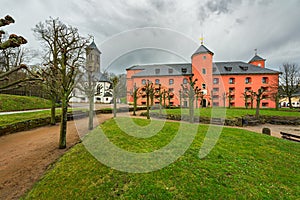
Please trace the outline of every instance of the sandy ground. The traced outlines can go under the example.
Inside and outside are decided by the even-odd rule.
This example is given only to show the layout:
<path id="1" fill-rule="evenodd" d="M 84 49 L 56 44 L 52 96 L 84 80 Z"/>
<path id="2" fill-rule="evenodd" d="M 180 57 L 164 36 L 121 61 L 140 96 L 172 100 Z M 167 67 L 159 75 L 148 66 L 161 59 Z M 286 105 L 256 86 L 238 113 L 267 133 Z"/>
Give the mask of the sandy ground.
<path id="1" fill-rule="evenodd" d="M 34 183 L 40 179 L 51 163 L 53 163 L 71 147 L 80 141 L 78 133 L 82 135 L 88 132 L 87 127 L 87 118 L 79 120 L 68 122 L 67 137 L 67 149 L 62 150 L 58 149 L 59 131 L 59 123 L 55 126 L 47 126 L 31 130 L 8 135 L 0 137 L 0 146 L 1 150 L 0 155 L 0 199 L 17 199 L 32 187 Z M 239 127 L 239 128 L 253 131 L 261 133 L 263 127 L 267 127 L 271 129 L 272 136 L 280 137 L 280 131 L 282 131 L 300 134 L 300 126 L 288 126 L 265 124 L 260 126 L 248 127 Z M 112 117 L 112 114 L 100 114 L 95 120 L 94 124 L 97 125 Z M 128 116 L 128 113 L 118 114 L 118 116 Z"/>

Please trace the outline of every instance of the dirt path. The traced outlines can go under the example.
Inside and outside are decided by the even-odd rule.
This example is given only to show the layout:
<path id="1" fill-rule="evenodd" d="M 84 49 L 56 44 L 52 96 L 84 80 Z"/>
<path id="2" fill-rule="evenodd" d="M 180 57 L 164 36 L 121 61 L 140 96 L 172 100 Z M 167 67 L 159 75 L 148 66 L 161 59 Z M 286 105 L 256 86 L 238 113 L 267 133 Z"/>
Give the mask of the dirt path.
<path id="1" fill-rule="evenodd" d="M 67 137 L 67 149 L 62 150 L 58 149 L 59 133 L 59 123 L 55 126 L 49 126 L 38 128 L 28 131 L 21 132 L 0 137 L 0 199 L 17 199 L 33 186 L 36 181 L 39 180 L 47 168 L 52 163 L 68 150 L 71 147 L 80 141 L 78 133 L 83 134 L 87 133 L 87 118 L 84 119 L 68 122 Z M 98 120 L 95 120 L 95 125 L 103 122 L 113 116 L 110 114 L 98 115 Z"/>
<path id="2" fill-rule="evenodd" d="M 87 127 L 87 118 L 84 119 L 68 122 L 67 143 L 67 149 L 61 150 L 58 149 L 59 132 L 59 123 L 55 126 L 48 126 L 4 136 L 0 137 L 0 199 L 17 199 L 32 187 L 34 183 L 40 179 L 49 165 L 56 160 L 80 140 L 78 134 L 83 135 L 88 132 Z M 288 126 L 265 124 L 260 126 L 248 127 L 240 127 L 240 128 L 260 133 L 263 127 L 271 128 L 272 136 L 280 137 L 280 131 L 284 131 L 294 133 L 300 133 L 300 126 Z M 94 124 L 97 125 L 112 117 L 112 114 L 100 114 L 95 120 Z M 128 113 L 118 113 L 118 116 L 129 116 Z"/>

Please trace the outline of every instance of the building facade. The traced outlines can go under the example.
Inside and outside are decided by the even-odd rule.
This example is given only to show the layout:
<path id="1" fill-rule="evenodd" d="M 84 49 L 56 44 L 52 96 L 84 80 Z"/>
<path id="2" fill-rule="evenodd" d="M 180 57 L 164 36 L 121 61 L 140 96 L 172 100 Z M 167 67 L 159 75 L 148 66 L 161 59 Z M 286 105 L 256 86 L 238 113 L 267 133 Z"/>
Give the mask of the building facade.
<path id="1" fill-rule="evenodd" d="M 170 97 L 167 105 L 188 107 L 188 100 L 186 96 L 182 95 L 185 87 L 188 87 L 190 77 L 196 81 L 196 86 L 201 90 L 201 98 L 197 103 L 196 107 L 226 106 L 241 107 L 245 107 L 245 103 L 250 106 L 251 102 L 252 93 L 263 87 L 264 91 L 261 102 L 261 107 L 272 108 L 276 106 L 273 96 L 278 91 L 278 84 L 279 72 L 277 71 L 265 68 L 265 60 L 255 53 L 254 57 L 248 62 L 234 61 L 236 62 L 213 62 L 214 53 L 202 44 L 191 57 L 191 63 L 166 64 L 144 65 L 139 65 L 133 66 L 127 69 L 127 99 L 128 103 L 133 103 L 133 91 L 134 87 L 141 88 L 145 85 L 148 80 L 153 83 L 155 90 L 160 87 L 169 92 Z M 141 94 L 138 99 L 138 105 L 146 105 L 146 100 L 145 95 Z M 153 104 L 159 104 L 159 100 L 156 93 Z M 252 106 L 255 107 L 255 102 Z"/>
<path id="2" fill-rule="evenodd" d="M 94 87 L 95 85 L 95 91 L 94 102 L 97 103 L 111 103 L 113 98 L 112 92 L 113 92 L 112 88 L 112 84 L 105 74 L 101 73 L 100 68 L 100 57 L 101 53 L 94 42 L 94 40 L 86 49 L 86 72 L 91 71 L 94 78 L 92 79 L 95 80 Z M 88 100 L 87 96 L 82 88 L 82 84 L 87 84 L 88 80 L 88 76 L 87 74 L 83 74 L 81 80 L 77 85 L 72 92 L 72 96 L 70 100 L 70 102 L 77 103 L 86 103 L 89 101 Z"/>

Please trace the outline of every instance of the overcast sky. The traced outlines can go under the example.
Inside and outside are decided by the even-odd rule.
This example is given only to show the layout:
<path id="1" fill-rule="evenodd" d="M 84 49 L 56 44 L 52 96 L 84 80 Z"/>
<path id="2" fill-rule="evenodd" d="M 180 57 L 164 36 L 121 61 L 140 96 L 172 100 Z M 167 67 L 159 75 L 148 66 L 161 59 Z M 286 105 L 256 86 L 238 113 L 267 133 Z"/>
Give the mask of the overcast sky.
<path id="1" fill-rule="evenodd" d="M 199 39 L 203 33 L 205 46 L 214 52 L 214 61 L 243 61 L 248 62 L 254 55 L 254 49 L 258 49 L 258 55 L 266 59 L 268 69 L 277 69 L 284 62 L 294 62 L 300 64 L 300 0 L 293 0 L 251 0 L 247 1 L 237 0 L 215 0 L 211 1 L 199 0 L 109 0 L 51 0 L 47 1 L 39 0 L 1 0 L 0 18 L 8 14 L 15 19 L 16 23 L 2 28 L 7 32 L 24 36 L 28 41 L 26 47 L 36 49 L 40 48 L 39 42 L 35 39 L 32 29 L 38 22 L 57 17 L 64 22 L 78 28 L 81 34 L 85 36 L 89 34 L 94 36 L 96 44 L 102 52 L 101 65 L 102 71 L 107 68 L 114 72 L 118 71 L 124 73 L 125 69 L 135 64 L 164 63 L 190 62 L 190 57 L 200 44 Z"/>

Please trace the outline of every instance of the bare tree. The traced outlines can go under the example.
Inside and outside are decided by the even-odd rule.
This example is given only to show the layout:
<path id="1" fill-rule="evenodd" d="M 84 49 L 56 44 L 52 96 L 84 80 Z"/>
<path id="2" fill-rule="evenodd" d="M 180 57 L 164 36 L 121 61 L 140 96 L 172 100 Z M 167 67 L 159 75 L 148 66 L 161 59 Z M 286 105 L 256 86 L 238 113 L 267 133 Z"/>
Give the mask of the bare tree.
<path id="1" fill-rule="evenodd" d="M 133 101 L 134 99 L 133 104 L 133 115 L 136 116 L 137 104 L 138 94 L 139 88 L 135 85 L 137 84 L 134 84 L 133 91 L 132 96 L 133 94 Z"/>
<path id="2" fill-rule="evenodd" d="M 248 90 L 245 90 L 244 93 L 242 93 L 245 104 L 245 108 L 248 109 L 248 101 L 250 97 L 249 92 Z"/>
<path id="3" fill-rule="evenodd" d="M 259 88 L 257 92 L 254 92 L 254 94 L 256 101 L 256 112 L 255 116 L 258 120 L 259 117 L 260 105 L 262 98 L 263 100 L 263 94 L 267 91 L 262 87 L 260 88 Z"/>
<path id="4" fill-rule="evenodd" d="M 229 92 L 226 93 L 226 94 L 228 101 L 228 107 L 230 110 L 232 102 L 233 98 L 232 92 L 230 89 Z"/>
<path id="5" fill-rule="evenodd" d="M 124 79 L 124 76 L 118 76 L 114 75 L 116 76 L 111 77 L 111 79 L 113 90 L 113 101 L 114 109 L 112 110 L 114 110 L 113 114 L 114 112 L 114 117 L 116 117 L 117 105 L 117 99 L 119 98 L 122 91 L 126 90 L 125 87 L 124 83 L 125 83 L 123 79 Z"/>
<path id="6" fill-rule="evenodd" d="M 153 83 L 151 81 L 147 80 L 145 85 L 143 87 L 142 92 L 143 90 L 146 95 L 146 99 L 147 115 L 147 119 L 150 119 L 149 107 L 150 105 L 150 94 L 153 93 L 154 87 L 153 88 Z"/>
<path id="7" fill-rule="evenodd" d="M 292 108 L 293 108 L 292 101 L 292 95 L 298 90 L 300 82 L 300 68 L 297 64 L 293 63 L 285 63 L 280 67 L 280 71 L 281 73 L 279 81 L 280 81 L 280 86 L 282 94 L 283 95 L 287 97 L 289 102 L 289 107 Z"/>
<path id="8" fill-rule="evenodd" d="M 53 67 L 55 72 L 56 72 L 60 75 L 55 79 L 60 85 L 59 96 L 61 100 L 61 104 L 62 110 L 61 118 L 60 133 L 59 148 L 66 148 L 66 140 L 67 120 L 68 102 L 71 97 L 71 93 L 76 83 L 76 78 L 79 72 L 80 66 L 83 66 L 84 58 L 83 54 L 89 40 L 80 36 L 77 29 L 65 24 L 57 19 L 50 18 L 50 19 L 43 22 L 38 23 L 34 29 L 35 34 L 44 46 L 44 49 L 46 53 L 48 60 L 45 64 L 50 67 Z M 51 77 L 54 79 L 56 77 Z"/>
<path id="9" fill-rule="evenodd" d="M 0 92 L 3 91 L 15 88 L 21 87 L 22 83 L 36 81 L 36 80 L 40 80 L 37 75 L 31 72 L 26 65 L 21 63 L 21 62 L 18 58 L 17 61 L 13 67 L 10 67 L 10 64 L 8 58 L 2 57 L 2 62 L 4 62 L 4 69 L 0 70 Z M 21 36 L 18 36 L 14 34 L 12 34 L 4 41 L 2 41 L 2 38 L 5 33 L 3 30 L 0 30 L 0 49 L 2 52 L 8 52 L 12 48 L 20 47 L 20 45 L 26 44 L 27 40 Z M 7 15 L 4 19 L 0 18 L 0 27 L 8 25 L 15 22 L 13 18 L 11 16 Z M 15 73 L 23 71 L 24 77 L 12 80 L 9 79 L 9 75 L 10 76 Z"/>
<path id="10" fill-rule="evenodd" d="M 97 91 L 98 76 L 97 78 L 96 76 L 96 72 L 91 69 L 87 67 L 85 67 L 83 72 L 81 73 L 80 74 L 77 83 L 75 87 L 82 91 L 88 99 L 89 103 L 89 114 L 88 129 L 91 130 L 93 129 L 94 108 L 94 100 L 95 94 Z"/>
<path id="11" fill-rule="evenodd" d="M 193 80 L 193 75 L 189 77 L 188 86 L 181 84 L 182 88 L 182 89 L 184 92 L 183 96 L 184 95 L 188 96 L 189 102 L 189 119 L 190 123 L 193 123 L 194 121 L 194 109 L 195 93 L 195 85 L 198 80 L 198 79 Z"/>

